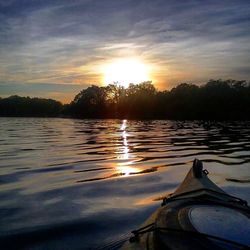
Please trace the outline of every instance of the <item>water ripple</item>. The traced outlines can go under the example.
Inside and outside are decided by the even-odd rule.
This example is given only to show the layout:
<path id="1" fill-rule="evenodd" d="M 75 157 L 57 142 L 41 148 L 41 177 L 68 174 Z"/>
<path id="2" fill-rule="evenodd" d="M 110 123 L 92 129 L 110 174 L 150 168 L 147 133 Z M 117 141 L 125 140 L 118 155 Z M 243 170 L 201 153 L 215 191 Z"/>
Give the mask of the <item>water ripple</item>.
<path id="1" fill-rule="evenodd" d="M 226 190 L 249 200 L 250 178 L 250 122 L 208 122 L 196 121 L 192 122 L 166 121 L 86 120 L 39 118 L 0 118 L 0 128 L 1 134 L 0 143 L 0 240 L 8 234 L 11 239 L 21 232 L 33 232 L 31 233 L 20 233 L 29 240 L 33 233 L 39 243 L 39 232 L 52 231 L 60 225 L 70 225 L 78 230 L 78 222 L 84 227 L 88 227 L 89 223 L 96 226 L 91 233 L 81 228 L 81 234 L 85 232 L 85 238 L 77 238 L 78 244 L 83 244 L 82 240 L 97 236 L 104 240 L 112 234 L 119 235 L 136 225 L 138 221 L 129 219 L 136 214 L 146 218 L 147 213 L 158 205 L 158 200 L 166 194 L 172 192 L 177 185 L 182 181 L 194 158 L 202 159 L 205 165 L 210 172 L 210 177 Z M 62 234 L 67 236 L 71 227 L 65 226 L 65 234 L 55 229 L 55 235 Z M 54 244 L 56 235 L 52 240 L 48 239 L 51 249 L 58 249 Z M 97 226 L 98 220 L 102 222 L 102 230 Z M 44 245 L 40 242 L 36 247 L 41 250 Z M 109 224 L 114 221 L 113 227 Z M 105 218 L 101 217 L 105 213 Z"/>

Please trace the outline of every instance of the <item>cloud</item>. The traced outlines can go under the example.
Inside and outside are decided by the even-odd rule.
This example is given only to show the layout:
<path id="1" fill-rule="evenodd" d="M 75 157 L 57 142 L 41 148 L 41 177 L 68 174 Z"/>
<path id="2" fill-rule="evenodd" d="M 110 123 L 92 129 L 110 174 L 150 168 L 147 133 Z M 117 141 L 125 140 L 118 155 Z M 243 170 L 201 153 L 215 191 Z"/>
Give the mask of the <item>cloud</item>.
<path id="1" fill-rule="evenodd" d="M 189 80 L 196 81 L 203 81 L 210 78 L 230 77 L 250 79 L 250 72 L 246 71 L 250 60 L 250 36 L 249 32 L 250 20 L 250 1 L 212 1 L 191 1 L 157 0 L 153 1 L 145 0 L 122 0 L 115 1 L 111 0 L 55 1 L 44 0 L 40 1 L 14 0 L 16 1 L 0 1 L 1 10 L 0 15 L 0 80 L 5 82 L 42 83 L 77 83 L 101 83 L 100 66 L 113 59 L 119 57 L 135 56 L 152 65 L 154 72 L 154 80 L 163 86 Z"/>

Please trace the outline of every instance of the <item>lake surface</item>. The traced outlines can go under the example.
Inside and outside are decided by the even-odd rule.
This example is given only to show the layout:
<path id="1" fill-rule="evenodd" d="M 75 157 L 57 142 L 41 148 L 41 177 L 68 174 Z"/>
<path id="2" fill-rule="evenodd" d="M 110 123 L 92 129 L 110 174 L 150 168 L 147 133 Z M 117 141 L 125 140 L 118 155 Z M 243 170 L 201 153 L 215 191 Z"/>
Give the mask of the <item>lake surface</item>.
<path id="1" fill-rule="evenodd" d="M 203 160 L 204 166 L 210 173 L 209 177 L 225 190 L 250 202 L 250 122 L 211 123 L 207 122 L 146 121 L 106 120 L 83 120 L 48 118 L 0 118 L 0 243 L 15 242 L 19 248 L 32 249 L 63 249 L 89 249 L 113 240 L 122 239 L 124 234 L 138 227 L 161 203 L 160 198 L 174 191 L 185 176 L 195 158 Z"/>

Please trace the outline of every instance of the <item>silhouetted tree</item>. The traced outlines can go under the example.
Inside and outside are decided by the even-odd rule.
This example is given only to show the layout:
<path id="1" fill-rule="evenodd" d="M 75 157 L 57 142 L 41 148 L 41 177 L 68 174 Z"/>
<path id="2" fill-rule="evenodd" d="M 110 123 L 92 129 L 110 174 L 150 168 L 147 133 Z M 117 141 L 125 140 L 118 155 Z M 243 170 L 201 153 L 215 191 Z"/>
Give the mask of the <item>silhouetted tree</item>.
<path id="1" fill-rule="evenodd" d="M 127 111 L 126 112 L 127 117 L 132 118 L 151 118 L 155 116 L 156 100 L 156 96 L 157 92 L 155 88 L 152 84 L 151 82 L 144 82 L 140 84 L 130 84 L 128 88 L 126 90 L 127 94 L 126 95 L 126 101 L 125 103 Z"/>
<path id="2" fill-rule="evenodd" d="M 106 92 L 104 87 L 100 87 L 93 85 L 92 86 L 87 88 L 87 89 L 82 90 L 75 98 L 71 104 L 72 106 L 72 111 L 73 111 L 75 115 L 82 117 L 105 117 L 105 113 L 106 109 L 105 110 L 106 102 Z"/>
<path id="3" fill-rule="evenodd" d="M 26 97 L 22 97 L 15 95 L 16 96 L 11 96 L 7 98 L 4 98 L 0 99 L 0 116 L 31 116 L 37 117 L 35 116 L 41 117 L 39 116 L 50 117 L 59 116 L 61 113 L 63 106 L 60 102 L 50 99 L 34 98 Z"/>
<path id="4" fill-rule="evenodd" d="M 107 107 L 106 105 L 107 110 L 106 114 L 110 117 L 118 117 L 123 116 L 125 111 L 124 109 L 126 105 L 126 97 L 127 93 L 125 88 L 117 83 L 116 83 L 108 85 L 105 89 L 106 93 L 106 99 Z"/>
<path id="5" fill-rule="evenodd" d="M 0 116 L 57 116 L 59 115 L 86 118 L 122 118 L 145 119 L 178 119 L 229 120 L 250 119 L 250 83 L 246 81 L 226 80 L 217 79 L 219 80 L 209 80 L 205 85 L 199 86 L 192 84 L 183 83 L 168 91 L 157 91 L 152 82 L 144 82 L 140 84 L 130 84 L 127 89 L 116 83 L 103 87 L 93 85 L 81 91 L 69 105 L 63 105 L 56 101 L 49 99 L 34 98 L 14 96 L 0 99 Z"/>
<path id="6" fill-rule="evenodd" d="M 150 81 L 139 84 L 132 84 L 126 89 L 117 84 L 113 84 L 106 87 L 91 86 L 92 93 L 86 96 L 82 93 L 89 93 L 89 89 L 83 90 L 75 99 L 73 106 L 77 114 L 83 117 L 98 117 L 121 118 L 148 118 L 183 119 L 203 119 L 207 120 L 240 119 L 249 119 L 250 115 L 250 85 L 247 81 L 225 80 L 210 80 L 203 86 L 199 86 L 192 84 L 183 83 L 177 86 L 170 91 L 157 91 Z M 90 102 L 89 96 L 96 96 L 96 100 L 101 100 L 97 106 L 95 102 Z M 89 112 L 79 112 L 86 109 Z"/>

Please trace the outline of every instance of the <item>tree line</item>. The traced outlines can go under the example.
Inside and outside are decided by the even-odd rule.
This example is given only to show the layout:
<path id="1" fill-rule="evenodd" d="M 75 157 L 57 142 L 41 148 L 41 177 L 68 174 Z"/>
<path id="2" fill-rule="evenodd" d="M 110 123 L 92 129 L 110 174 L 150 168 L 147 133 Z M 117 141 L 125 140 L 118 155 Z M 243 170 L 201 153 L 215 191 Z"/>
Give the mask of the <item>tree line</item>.
<path id="1" fill-rule="evenodd" d="M 250 120 L 250 82 L 233 80 L 222 80 L 209 80 L 206 84 L 199 86 L 192 84 L 182 83 L 170 90 L 158 91 L 151 82 L 144 82 L 140 84 L 130 84 L 127 89 L 118 84 L 112 84 L 102 87 L 93 85 L 83 90 L 75 96 L 74 100 L 69 104 L 65 105 L 53 100 L 23 97 L 12 97 L 0 99 L 0 115 L 20 115 L 24 114 L 34 116 L 64 116 L 82 118 L 104 118 L 149 119 L 166 119 L 191 120 L 195 119 L 210 120 Z"/>
<path id="2" fill-rule="evenodd" d="M 38 98 L 22 97 L 16 95 L 5 98 L 0 98 L 0 116 L 10 116 L 37 117 L 53 117 L 61 115 L 63 111 L 63 104 L 58 101 L 51 99 Z"/>

